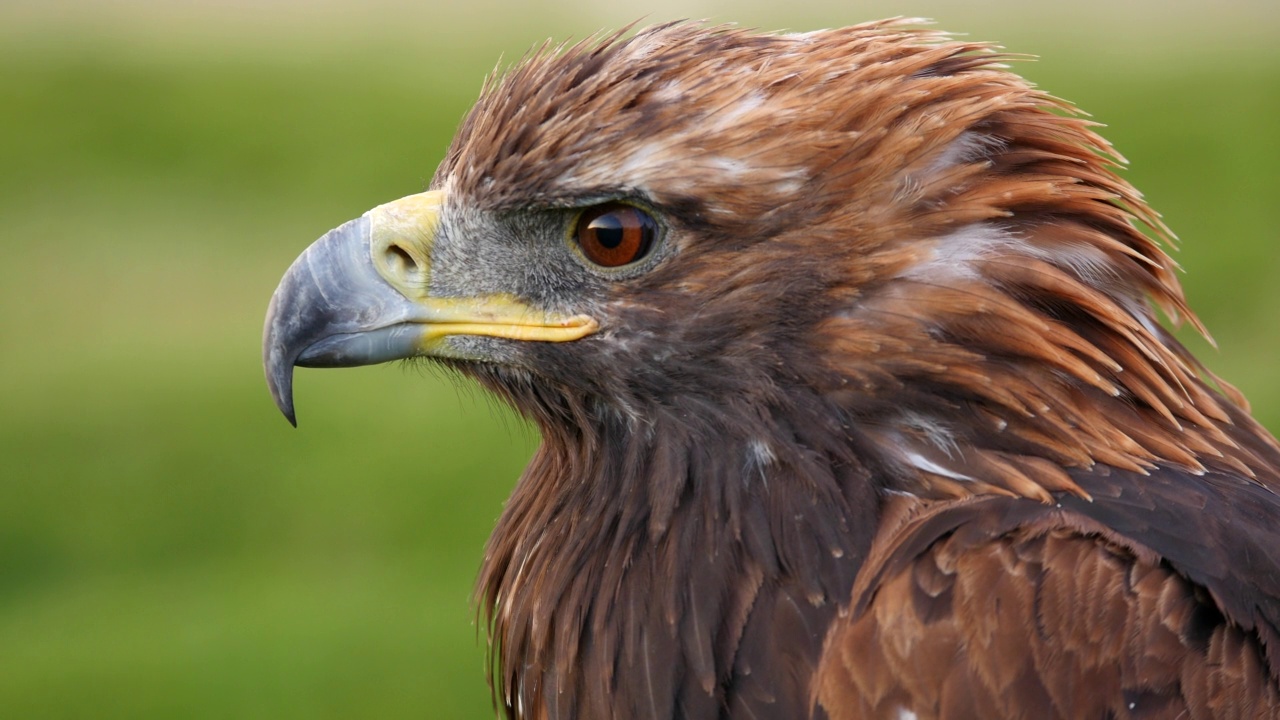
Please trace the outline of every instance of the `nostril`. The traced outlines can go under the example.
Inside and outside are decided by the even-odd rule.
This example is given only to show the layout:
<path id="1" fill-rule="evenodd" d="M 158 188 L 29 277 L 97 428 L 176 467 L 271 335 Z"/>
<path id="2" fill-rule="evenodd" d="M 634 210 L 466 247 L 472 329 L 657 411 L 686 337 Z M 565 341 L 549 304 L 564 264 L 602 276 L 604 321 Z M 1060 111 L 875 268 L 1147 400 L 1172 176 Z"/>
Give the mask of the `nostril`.
<path id="1" fill-rule="evenodd" d="M 402 278 L 408 278 L 414 276 L 418 273 L 418 265 L 409 252 L 397 245 L 391 244 L 385 249 L 385 260 L 388 267 L 394 274 Z"/>

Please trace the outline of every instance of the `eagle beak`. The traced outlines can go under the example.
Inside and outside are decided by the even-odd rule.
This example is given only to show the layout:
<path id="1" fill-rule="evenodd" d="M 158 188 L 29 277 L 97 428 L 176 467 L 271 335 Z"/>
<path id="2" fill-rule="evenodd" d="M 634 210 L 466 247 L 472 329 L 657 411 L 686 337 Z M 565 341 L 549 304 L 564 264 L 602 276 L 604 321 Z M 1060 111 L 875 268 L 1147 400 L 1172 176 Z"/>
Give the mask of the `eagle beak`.
<path id="1" fill-rule="evenodd" d="M 324 235 L 301 254 L 284 275 L 270 302 L 264 328 L 263 358 L 268 386 L 279 410 L 296 426 L 292 392 L 293 367 L 345 367 L 374 364 L 402 358 L 445 354 L 448 335 L 479 335 L 527 341 L 562 342 L 579 339 L 598 330 L 596 321 L 584 315 L 564 317 L 538 310 L 505 295 L 470 298 L 442 298 L 429 295 L 431 246 L 440 220 L 443 193 L 433 190 L 379 206 Z"/>

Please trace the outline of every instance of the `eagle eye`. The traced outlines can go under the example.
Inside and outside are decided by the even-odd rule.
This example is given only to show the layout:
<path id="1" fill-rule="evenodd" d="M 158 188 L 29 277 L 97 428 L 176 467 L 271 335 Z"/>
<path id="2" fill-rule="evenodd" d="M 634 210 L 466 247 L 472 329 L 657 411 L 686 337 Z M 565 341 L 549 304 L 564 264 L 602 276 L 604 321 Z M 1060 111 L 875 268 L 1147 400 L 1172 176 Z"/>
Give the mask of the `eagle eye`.
<path id="1" fill-rule="evenodd" d="M 610 202 L 588 209 L 579 216 L 573 237 L 584 255 L 591 263 L 607 268 L 616 268 L 633 263 L 645 257 L 653 248 L 659 232 L 659 225 L 651 215 L 638 207 L 616 202 Z"/>

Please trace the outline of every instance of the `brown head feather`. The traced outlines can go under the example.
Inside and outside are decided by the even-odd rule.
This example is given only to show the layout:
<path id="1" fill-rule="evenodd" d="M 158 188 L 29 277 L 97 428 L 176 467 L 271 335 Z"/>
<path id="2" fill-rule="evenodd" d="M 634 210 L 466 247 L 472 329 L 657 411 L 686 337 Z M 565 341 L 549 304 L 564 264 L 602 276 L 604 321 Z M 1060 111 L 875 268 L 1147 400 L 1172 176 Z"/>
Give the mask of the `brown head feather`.
<path id="1" fill-rule="evenodd" d="M 1198 470 L 1204 454 L 1219 466 L 1255 474 L 1268 468 L 1233 438 L 1263 434 L 1246 415 L 1243 397 L 1210 373 L 1156 322 L 1149 303 L 1201 327 L 1185 301 L 1172 261 L 1158 244 L 1171 236 L 1137 191 L 1113 172 L 1118 156 L 1068 104 L 1042 93 L 999 63 L 1010 58 L 986 43 L 964 42 L 896 20 L 798 35 L 756 35 L 730 28 L 675 24 L 539 52 L 489 84 L 461 131 L 435 181 L 487 208 L 574 203 L 582 198 L 636 194 L 695 219 L 701 239 L 732 251 L 761 240 L 821 258 L 844 273 L 832 283 L 846 305 L 817 326 L 813 352 L 825 357 L 837 383 L 854 382 L 842 406 L 876 412 L 882 399 L 914 412 L 915 422 L 887 422 L 883 446 L 939 457 L 935 473 L 898 457 L 901 472 L 921 472 L 929 484 L 967 473 L 945 454 L 950 442 L 910 426 L 928 425 L 936 436 L 961 431 L 976 406 L 996 426 L 988 463 L 1005 456 L 1045 457 L 1072 466 L 1100 461 L 1138 469 L 1164 460 Z M 692 292 L 724 283 L 750 255 L 717 254 L 715 263 L 685 272 L 679 281 Z M 925 394 L 928 407 L 912 408 L 901 390 Z M 999 474 L 1024 488 L 1018 469 Z"/>
<path id="2" fill-rule="evenodd" d="M 870 538 L 869 515 L 887 490 L 943 499 L 995 493 L 1050 502 L 1056 494 L 1086 495 L 1069 473 L 1101 464 L 1141 474 L 1159 466 L 1234 474 L 1280 489 L 1280 448 L 1249 416 L 1241 396 L 1211 374 L 1157 322 L 1152 306 L 1197 325 L 1163 248 L 1170 234 L 1136 190 L 1114 173 L 1119 157 L 1069 105 L 1038 90 L 1000 63 L 1012 59 L 989 44 L 958 41 L 902 20 L 793 35 L 759 35 L 725 27 L 673 24 L 537 52 L 487 85 L 432 183 L 457 203 L 493 213 L 570 206 L 617 197 L 635 198 L 664 214 L 672 255 L 645 275 L 617 283 L 597 309 L 604 332 L 581 343 L 605 359 L 571 378 L 538 379 L 485 366 L 466 368 L 539 422 L 547 439 L 513 496 L 487 552 L 479 591 L 498 646 L 496 663 L 504 704 L 538 718 L 616 709 L 615 717 L 659 715 L 678 704 L 751 702 L 748 691 L 724 697 L 728 677 L 746 678 L 733 664 L 737 646 L 762 640 L 749 616 L 806 623 L 843 604 Z M 641 671 L 655 708 L 605 698 Z M 639 640 L 666 645 L 675 667 L 648 668 Z M 714 563 L 680 568 L 681 560 L 711 554 Z M 775 483 L 805 490 L 783 497 Z"/>

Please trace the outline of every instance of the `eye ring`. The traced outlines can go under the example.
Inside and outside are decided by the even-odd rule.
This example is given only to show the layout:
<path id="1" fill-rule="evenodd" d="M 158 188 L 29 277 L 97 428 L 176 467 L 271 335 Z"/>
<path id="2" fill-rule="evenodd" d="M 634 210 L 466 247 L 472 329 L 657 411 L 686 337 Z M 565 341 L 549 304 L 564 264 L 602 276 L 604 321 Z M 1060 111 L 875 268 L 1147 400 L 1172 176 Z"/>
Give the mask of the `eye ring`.
<path id="1" fill-rule="evenodd" d="M 656 244 L 660 230 L 659 224 L 647 211 L 636 206 L 620 202 L 608 202 L 587 209 L 578 216 L 573 233 L 573 240 L 588 261 L 601 267 L 611 269 L 633 264 L 648 256 Z"/>

